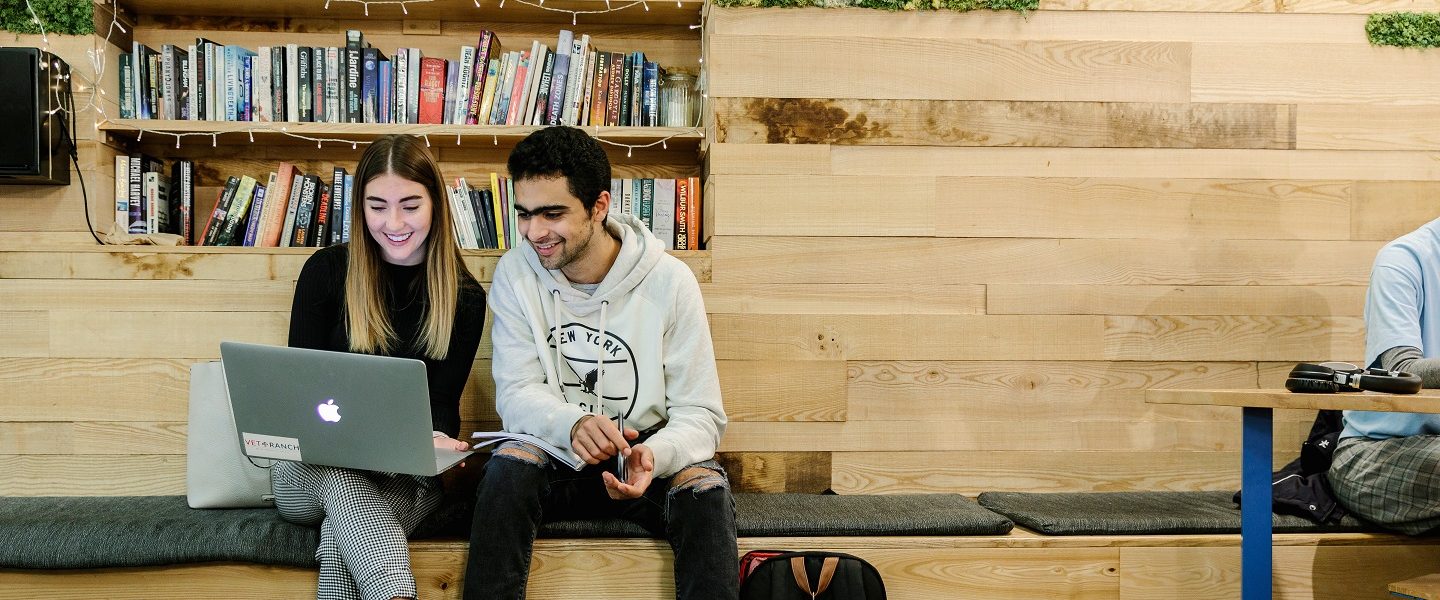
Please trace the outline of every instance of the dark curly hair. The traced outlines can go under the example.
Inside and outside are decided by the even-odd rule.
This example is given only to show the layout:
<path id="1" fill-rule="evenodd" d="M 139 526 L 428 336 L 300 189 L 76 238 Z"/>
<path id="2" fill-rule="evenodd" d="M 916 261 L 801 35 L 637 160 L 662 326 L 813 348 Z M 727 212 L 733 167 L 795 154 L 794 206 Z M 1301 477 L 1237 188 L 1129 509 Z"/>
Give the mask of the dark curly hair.
<path id="1" fill-rule="evenodd" d="M 611 181 L 611 167 L 606 154 L 599 142 L 579 128 L 563 126 L 553 126 L 536 131 L 517 144 L 508 158 L 507 165 L 510 177 L 517 181 L 539 178 L 565 177 L 570 193 L 581 201 L 587 213 L 591 212 L 601 192 L 609 190 Z"/>

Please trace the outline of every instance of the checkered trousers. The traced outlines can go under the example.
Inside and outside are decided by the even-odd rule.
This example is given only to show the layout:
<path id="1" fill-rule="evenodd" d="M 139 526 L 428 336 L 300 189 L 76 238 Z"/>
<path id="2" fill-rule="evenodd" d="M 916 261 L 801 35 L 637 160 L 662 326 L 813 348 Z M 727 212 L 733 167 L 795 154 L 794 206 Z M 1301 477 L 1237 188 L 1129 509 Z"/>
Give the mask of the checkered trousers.
<path id="1" fill-rule="evenodd" d="M 276 506 L 285 520 L 304 525 L 320 524 L 320 538 L 316 556 L 320 566 L 317 597 L 322 600 L 390 599 L 397 596 L 416 597 L 416 583 L 409 564 L 407 534 L 440 505 L 443 494 L 438 478 L 389 474 L 343 468 L 277 461 L 271 469 Z"/>
<path id="2" fill-rule="evenodd" d="M 1338 501 L 1357 516 L 1390 529 L 1413 535 L 1423 533 L 1440 526 L 1440 436 L 1419 435 L 1377 440 L 1360 437 L 1344 438 L 1338 445 L 1327 477 Z"/>

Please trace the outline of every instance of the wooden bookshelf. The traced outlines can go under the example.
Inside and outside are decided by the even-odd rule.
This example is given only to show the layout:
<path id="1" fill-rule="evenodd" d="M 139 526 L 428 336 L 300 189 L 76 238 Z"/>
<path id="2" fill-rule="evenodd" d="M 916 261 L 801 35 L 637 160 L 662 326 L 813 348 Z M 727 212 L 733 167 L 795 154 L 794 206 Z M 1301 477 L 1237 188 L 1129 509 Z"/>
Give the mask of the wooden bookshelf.
<path id="1" fill-rule="evenodd" d="M 511 0 L 502 9 L 498 0 L 451 0 L 409 0 L 404 4 L 369 4 L 345 0 L 263 0 L 234 3 L 198 3 L 175 0 L 118 0 L 116 5 L 96 0 L 97 31 L 105 32 L 112 7 L 127 30 L 109 37 L 111 54 L 129 53 L 132 40 L 159 50 L 164 44 L 187 45 L 202 37 L 223 44 L 250 48 L 288 44 L 343 48 L 346 29 L 362 30 L 366 42 L 390 57 L 400 47 L 419 48 L 423 55 L 456 60 L 463 45 L 475 46 L 481 30 L 495 31 L 503 50 L 528 49 L 533 39 L 554 47 L 560 29 L 591 35 L 592 47 L 615 52 L 644 51 L 649 58 L 672 70 L 699 72 L 702 31 L 691 26 L 700 23 L 704 3 L 693 0 L 635 2 L 606 0 L 546 0 L 543 8 Z M 185 158 L 196 162 L 195 205 L 197 228 L 229 175 L 248 175 L 260 180 L 284 160 L 309 173 L 327 173 L 336 165 L 352 169 L 366 143 L 384 134 L 405 133 L 426 137 L 446 179 L 464 177 L 473 184 L 482 183 L 491 172 L 505 173 L 505 160 L 515 144 L 540 126 L 283 122 L 118 119 L 118 59 L 113 55 L 103 81 L 108 117 L 96 122 L 100 151 L 95 154 L 94 170 L 106 176 L 92 193 L 92 207 L 113 205 L 114 157 L 139 151 L 167 162 Z M 587 126 L 582 129 L 603 141 L 616 178 L 679 178 L 701 176 L 710 134 L 701 128 Z M 578 11 L 574 24 L 568 11 Z"/>

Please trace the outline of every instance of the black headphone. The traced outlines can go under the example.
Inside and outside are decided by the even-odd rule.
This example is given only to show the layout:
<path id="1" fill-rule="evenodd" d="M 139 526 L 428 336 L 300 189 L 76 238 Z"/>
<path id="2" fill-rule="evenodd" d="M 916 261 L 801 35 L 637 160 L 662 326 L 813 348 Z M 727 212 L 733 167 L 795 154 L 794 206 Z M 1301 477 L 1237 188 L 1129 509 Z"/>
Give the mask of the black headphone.
<path id="1" fill-rule="evenodd" d="M 1362 390 L 1398 394 L 1416 394 L 1421 388 L 1421 378 L 1413 374 L 1399 371 L 1389 371 L 1378 368 L 1362 369 L 1350 363 L 1328 362 L 1319 364 L 1299 363 L 1291 371 L 1284 385 L 1288 391 L 1302 393 L 1322 393 L 1353 392 Z"/>

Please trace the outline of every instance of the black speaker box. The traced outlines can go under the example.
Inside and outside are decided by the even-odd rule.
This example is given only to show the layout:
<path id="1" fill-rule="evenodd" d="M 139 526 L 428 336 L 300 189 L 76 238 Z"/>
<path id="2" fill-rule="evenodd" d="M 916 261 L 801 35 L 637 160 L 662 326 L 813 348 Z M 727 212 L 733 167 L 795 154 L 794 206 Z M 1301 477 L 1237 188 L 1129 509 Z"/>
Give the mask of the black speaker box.
<path id="1" fill-rule="evenodd" d="M 70 94 L 69 66 L 62 60 L 37 48 L 8 47 L 0 49 L 0 122 L 4 129 L 0 133 L 0 184 L 42 184 L 65 185 L 70 184 L 69 137 L 64 130 L 67 118 L 58 111 L 63 107 L 69 110 Z"/>

